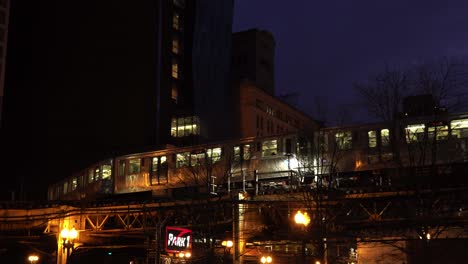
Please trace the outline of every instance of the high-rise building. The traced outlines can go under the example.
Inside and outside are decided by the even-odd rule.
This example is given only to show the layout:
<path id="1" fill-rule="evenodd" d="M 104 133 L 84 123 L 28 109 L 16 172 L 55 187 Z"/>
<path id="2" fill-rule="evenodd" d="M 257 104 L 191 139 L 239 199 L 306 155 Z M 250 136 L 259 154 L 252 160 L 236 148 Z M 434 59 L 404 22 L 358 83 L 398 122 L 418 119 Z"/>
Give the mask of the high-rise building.
<path id="1" fill-rule="evenodd" d="M 276 135 L 301 131 L 308 132 L 318 129 L 319 124 L 306 114 L 275 96 L 274 83 L 274 67 L 275 41 L 273 35 L 269 32 L 265 30 L 253 29 L 234 33 L 232 40 L 232 51 L 231 58 L 233 99 L 237 107 L 233 120 L 235 125 L 234 130 L 238 137 L 258 137 Z"/>
<path id="2" fill-rule="evenodd" d="M 274 82 L 274 65 L 275 43 L 273 35 L 269 32 L 265 30 L 260 30 L 255 28 L 248 30 L 234 33 L 232 39 L 232 77 L 234 82 L 240 82 L 247 79 L 257 87 L 265 91 L 271 95 L 275 95 Z"/>
<path id="3" fill-rule="evenodd" d="M 85 0 L 80 2 L 58 1 L 48 1 L 38 4 L 36 9 L 25 5 L 16 12 L 19 27 L 28 28 L 13 40 L 17 45 L 11 59 L 17 72 L 7 82 L 8 101 L 5 105 L 5 141 L 9 147 L 2 149 L 11 157 L 7 162 L 11 165 L 9 176 L 13 180 L 16 174 L 32 178 L 36 182 L 47 182 L 61 178 L 90 163 L 114 155 L 162 147 L 168 144 L 181 145 L 219 139 L 229 136 L 213 126 L 229 126 L 229 105 L 222 101 L 230 96 L 230 54 L 232 27 L 233 1 L 205 0 L 149 0 L 129 1 L 123 0 L 103 1 Z M 19 172 L 16 165 L 24 164 L 24 159 L 28 159 L 30 163 Z"/>

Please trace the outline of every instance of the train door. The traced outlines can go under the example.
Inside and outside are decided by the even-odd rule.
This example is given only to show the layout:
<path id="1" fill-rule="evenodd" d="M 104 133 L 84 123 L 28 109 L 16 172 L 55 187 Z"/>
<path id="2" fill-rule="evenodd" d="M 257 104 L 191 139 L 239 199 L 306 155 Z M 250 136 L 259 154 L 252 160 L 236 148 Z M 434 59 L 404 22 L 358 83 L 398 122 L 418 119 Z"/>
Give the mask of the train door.
<path id="1" fill-rule="evenodd" d="M 168 183 L 168 168 L 167 157 L 165 156 L 157 156 L 159 157 L 154 157 L 152 158 L 151 167 L 151 171 L 150 184 L 153 185 L 157 185 L 164 184 Z"/>

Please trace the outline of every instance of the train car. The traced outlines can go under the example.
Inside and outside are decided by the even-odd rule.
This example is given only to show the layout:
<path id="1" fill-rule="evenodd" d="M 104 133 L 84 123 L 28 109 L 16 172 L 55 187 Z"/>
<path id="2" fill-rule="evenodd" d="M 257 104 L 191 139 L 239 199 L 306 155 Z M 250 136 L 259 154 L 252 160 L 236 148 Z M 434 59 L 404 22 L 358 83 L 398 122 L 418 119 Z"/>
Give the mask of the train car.
<path id="1" fill-rule="evenodd" d="M 295 153 L 297 149 L 298 136 L 294 134 L 272 137 L 252 138 L 186 147 L 169 147 L 165 149 L 121 156 L 99 162 L 58 183 L 50 186 L 48 196 L 50 200 L 75 200 L 86 199 L 90 200 L 129 193 L 151 192 L 153 197 L 165 197 L 180 198 L 201 193 L 221 193 L 236 189 L 247 190 L 255 185 L 265 189 L 280 184 L 283 186 L 290 185 L 291 178 L 294 173 L 291 165 L 297 164 Z"/>
<path id="2" fill-rule="evenodd" d="M 324 128 L 312 135 L 290 134 L 266 137 L 255 137 L 187 147 L 168 147 L 164 149 L 115 157 L 101 161 L 49 187 L 48 197 L 52 200 L 70 199 L 72 200 L 91 199 L 142 192 L 148 192 L 153 197 L 177 198 L 190 197 L 202 193 L 214 193 L 223 194 L 233 190 L 252 191 L 258 194 L 293 191 L 299 187 L 311 189 L 319 187 L 347 191 L 369 191 L 429 184 L 441 184 L 445 186 L 457 184 L 465 184 L 466 180 L 462 177 L 453 175 L 462 173 L 468 161 L 468 113 L 438 116 L 400 119 L 392 124 L 382 123 L 343 127 Z M 450 170 L 454 173 L 441 173 Z"/>

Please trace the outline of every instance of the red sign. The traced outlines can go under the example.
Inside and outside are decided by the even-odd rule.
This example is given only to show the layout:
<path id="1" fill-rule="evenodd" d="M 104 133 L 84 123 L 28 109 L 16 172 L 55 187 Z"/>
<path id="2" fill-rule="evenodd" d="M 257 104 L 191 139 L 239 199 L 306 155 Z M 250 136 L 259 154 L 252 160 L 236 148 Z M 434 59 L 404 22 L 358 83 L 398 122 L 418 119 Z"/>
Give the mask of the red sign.
<path id="1" fill-rule="evenodd" d="M 191 248 L 192 238 L 192 231 L 188 229 L 181 228 L 175 227 L 166 227 L 166 252 L 177 252 L 186 251 L 190 249 Z"/>

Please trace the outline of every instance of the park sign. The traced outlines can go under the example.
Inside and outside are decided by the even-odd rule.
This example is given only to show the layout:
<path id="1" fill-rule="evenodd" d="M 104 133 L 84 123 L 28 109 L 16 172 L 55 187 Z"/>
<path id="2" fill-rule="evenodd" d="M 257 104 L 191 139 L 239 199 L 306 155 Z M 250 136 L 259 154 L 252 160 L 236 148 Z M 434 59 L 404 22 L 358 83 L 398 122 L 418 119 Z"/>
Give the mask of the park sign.
<path id="1" fill-rule="evenodd" d="M 177 252 L 186 251 L 190 249 L 191 247 L 192 237 L 192 231 L 189 229 L 180 228 L 176 227 L 171 227 L 167 226 L 166 229 L 166 251 L 169 252 Z"/>

